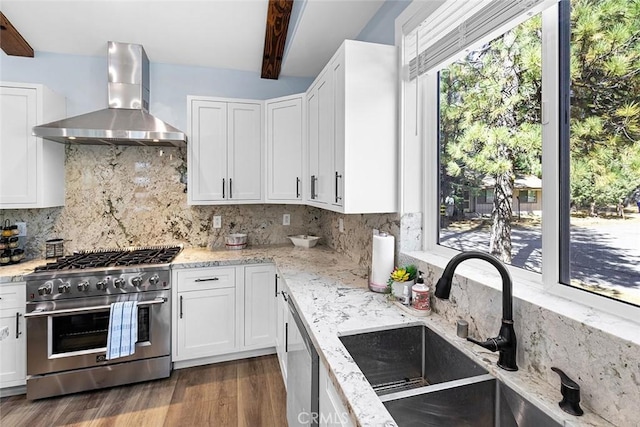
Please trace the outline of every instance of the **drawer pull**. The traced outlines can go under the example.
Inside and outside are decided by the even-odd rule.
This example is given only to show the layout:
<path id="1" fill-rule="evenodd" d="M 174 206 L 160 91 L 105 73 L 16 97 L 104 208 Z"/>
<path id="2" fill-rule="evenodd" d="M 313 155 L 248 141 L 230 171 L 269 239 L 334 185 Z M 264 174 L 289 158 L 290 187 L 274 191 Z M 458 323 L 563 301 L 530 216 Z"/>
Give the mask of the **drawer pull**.
<path id="1" fill-rule="evenodd" d="M 213 277 L 211 278 L 199 278 L 194 281 L 196 282 L 200 282 L 213 281 L 217 281 L 220 279 L 217 277 Z"/>
<path id="2" fill-rule="evenodd" d="M 288 323 L 285 323 L 285 353 L 289 352 L 288 351 Z"/>
<path id="3" fill-rule="evenodd" d="M 181 295 L 180 297 L 179 318 L 182 319 L 183 317 L 183 296 Z"/>
<path id="4" fill-rule="evenodd" d="M 17 312 L 16 315 L 16 339 L 20 339 L 19 338 L 22 333 L 21 331 L 20 333 L 20 321 L 21 313 Z"/>

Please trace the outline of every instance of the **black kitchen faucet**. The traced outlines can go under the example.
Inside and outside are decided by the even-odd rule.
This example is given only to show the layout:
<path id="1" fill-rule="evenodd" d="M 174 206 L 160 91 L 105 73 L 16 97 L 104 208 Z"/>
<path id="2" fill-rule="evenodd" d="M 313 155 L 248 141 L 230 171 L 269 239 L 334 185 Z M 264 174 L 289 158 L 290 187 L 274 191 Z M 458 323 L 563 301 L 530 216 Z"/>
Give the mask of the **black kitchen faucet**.
<path id="1" fill-rule="evenodd" d="M 438 281 L 436 285 L 435 296 L 441 299 L 449 299 L 453 276 L 456 267 L 462 262 L 468 259 L 479 259 L 484 260 L 495 266 L 501 275 L 502 283 L 502 304 L 503 308 L 502 321 L 498 336 L 484 341 L 479 341 L 469 337 L 468 340 L 489 350 L 494 351 L 499 351 L 499 358 L 497 365 L 501 368 L 510 371 L 517 371 L 516 356 L 517 340 L 513 325 L 512 304 L 512 281 L 509 273 L 505 266 L 494 256 L 482 252 L 474 251 L 470 251 L 461 253 L 453 257 L 446 266 L 442 276 Z"/>

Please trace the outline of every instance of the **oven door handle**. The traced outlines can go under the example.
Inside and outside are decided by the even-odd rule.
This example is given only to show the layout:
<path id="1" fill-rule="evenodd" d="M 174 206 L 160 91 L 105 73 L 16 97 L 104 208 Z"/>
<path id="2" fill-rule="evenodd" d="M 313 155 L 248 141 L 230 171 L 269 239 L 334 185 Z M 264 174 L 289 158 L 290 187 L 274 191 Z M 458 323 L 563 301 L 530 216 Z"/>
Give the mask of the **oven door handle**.
<path id="1" fill-rule="evenodd" d="M 23 314 L 25 318 L 36 317 L 41 317 L 54 315 L 67 314 L 76 314 L 87 313 L 109 309 L 111 308 L 111 305 L 100 305 L 102 306 L 83 307 L 67 309 L 53 310 L 48 311 L 40 310 L 36 310 L 32 312 Z M 141 307 L 165 303 L 168 299 L 163 297 L 159 297 L 155 299 L 147 301 L 141 301 L 137 303 L 138 307 Z"/>

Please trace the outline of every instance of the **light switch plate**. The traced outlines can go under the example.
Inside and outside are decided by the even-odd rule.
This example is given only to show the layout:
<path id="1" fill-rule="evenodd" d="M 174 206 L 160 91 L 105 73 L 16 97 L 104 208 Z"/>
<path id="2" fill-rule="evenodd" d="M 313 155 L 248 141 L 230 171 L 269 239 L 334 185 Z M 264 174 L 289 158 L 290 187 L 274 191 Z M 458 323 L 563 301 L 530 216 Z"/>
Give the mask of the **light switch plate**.
<path id="1" fill-rule="evenodd" d="M 290 224 L 290 214 L 283 214 L 283 220 L 282 224 L 285 226 L 291 225 Z"/>
<path id="2" fill-rule="evenodd" d="M 219 229 L 220 227 L 221 229 L 221 217 L 220 215 L 217 215 L 213 216 L 213 228 Z"/>

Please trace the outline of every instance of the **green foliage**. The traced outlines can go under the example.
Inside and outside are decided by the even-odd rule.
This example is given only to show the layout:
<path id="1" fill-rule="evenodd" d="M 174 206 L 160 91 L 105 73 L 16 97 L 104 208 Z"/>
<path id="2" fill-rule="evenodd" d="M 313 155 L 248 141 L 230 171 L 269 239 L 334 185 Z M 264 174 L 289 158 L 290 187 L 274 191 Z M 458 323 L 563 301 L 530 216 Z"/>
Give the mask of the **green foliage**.
<path id="1" fill-rule="evenodd" d="M 541 18 L 536 16 L 440 71 L 440 121 L 441 161 L 444 166 L 441 186 L 443 193 L 462 188 L 477 188 L 486 176 L 506 178 L 506 188 L 496 190 L 511 191 L 515 175 L 541 175 L 541 128 L 540 110 L 542 65 L 541 54 Z M 570 140 L 571 164 L 570 177 L 572 203 L 580 206 L 616 204 L 622 198 L 628 198 L 640 184 L 640 0 L 572 0 L 570 73 L 571 77 L 571 107 Z"/>
<path id="2" fill-rule="evenodd" d="M 415 265 L 411 264 L 406 266 L 406 270 L 409 275 L 409 281 L 414 280 L 416 279 L 417 275 L 417 268 Z"/>
<path id="3" fill-rule="evenodd" d="M 572 0 L 572 27 L 571 76 L 572 80 L 571 121 L 571 200 L 578 206 L 585 207 L 592 203 L 599 205 L 611 205 L 629 196 L 640 184 L 640 87 L 640 0 Z"/>

